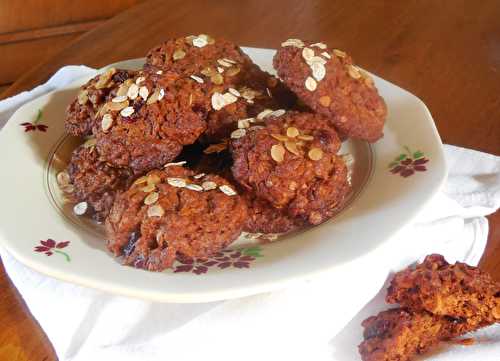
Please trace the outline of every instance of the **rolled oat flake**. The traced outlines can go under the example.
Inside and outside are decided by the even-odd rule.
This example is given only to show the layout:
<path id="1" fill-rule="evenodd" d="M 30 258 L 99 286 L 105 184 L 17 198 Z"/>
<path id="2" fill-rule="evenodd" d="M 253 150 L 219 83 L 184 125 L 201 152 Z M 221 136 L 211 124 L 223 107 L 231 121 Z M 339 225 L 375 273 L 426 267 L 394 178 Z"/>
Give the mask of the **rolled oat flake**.
<path id="1" fill-rule="evenodd" d="M 73 210 L 75 214 L 80 216 L 83 215 L 87 212 L 88 208 L 88 203 L 84 201 L 83 202 L 77 203 L 73 208 Z"/>

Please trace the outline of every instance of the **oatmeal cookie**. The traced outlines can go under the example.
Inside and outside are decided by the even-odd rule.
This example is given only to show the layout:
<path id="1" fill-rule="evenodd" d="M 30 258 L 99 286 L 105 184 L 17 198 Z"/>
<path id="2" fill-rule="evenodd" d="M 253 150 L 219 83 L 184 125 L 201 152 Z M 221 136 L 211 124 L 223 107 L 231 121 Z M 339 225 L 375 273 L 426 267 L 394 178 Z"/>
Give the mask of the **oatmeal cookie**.
<path id="1" fill-rule="evenodd" d="M 109 240 L 108 247 L 116 256 L 123 256 L 125 264 L 153 271 L 161 271 L 171 266 L 176 257 L 189 258 L 200 258 L 207 257 L 226 247 L 240 235 L 246 218 L 246 205 L 230 183 L 221 177 L 214 175 L 198 175 L 187 169 L 177 165 L 169 165 L 163 170 L 155 170 L 136 180 L 129 190 L 123 193 L 117 198 L 106 222 L 106 228 Z"/>
<path id="2" fill-rule="evenodd" d="M 273 62 L 279 76 L 288 87 L 306 104 L 316 112 L 329 118 L 339 132 L 349 137 L 357 138 L 373 142 L 382 137 L 384 124 L 387 113 L 387 108 L 383 98 L 379 95 L 371 77 L 353 64 L 351 57 L 344 52 L 337 49 L 328 48 L 326 44 L 306 42 L 296 39 L 289 39 L 283 43 L 276 53 Z"/>
<path id="3" fill-rule="evenodd" d="M 340 145 L 340 141 L 335 131 L 329 124 L 328 119 L 316 114 L 283 111 L 278 113 L 271 113 L 266 116 L 266 125 L 251 128 L 232 135 L 231 148 L 234 163 L 232 169 L 233 176 L 243 188 L 254 193 L 259 198 L 266 200 L 274 207 L 286 211 L 288 215 L 294 218 L 300 218 L 313 225 L 318 224 L 330 217 L 334 210 L 340 206 L 350 190 L 350 186 L 347 177 L 347 168 L 342 158 L 337 155 Z"/>

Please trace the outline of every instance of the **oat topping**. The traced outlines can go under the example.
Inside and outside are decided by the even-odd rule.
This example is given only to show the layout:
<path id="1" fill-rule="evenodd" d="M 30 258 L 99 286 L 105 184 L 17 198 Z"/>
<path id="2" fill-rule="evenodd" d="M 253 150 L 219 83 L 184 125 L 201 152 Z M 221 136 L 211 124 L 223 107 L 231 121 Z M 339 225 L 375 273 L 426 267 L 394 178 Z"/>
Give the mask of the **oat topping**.
<path id="1" fill-rule="evenodd" d="M 274 111 L 268 115 L 274 117 L 279 117 L 285 114 L 286 112 L 287 111 L 283 109 L 279 109 Z"/>
<path id="2" fill-rule="evenodd" d="M 359 70 L 360 69 L 355 66 L 351 65 L 348 68 L 348 72 L 351 77 L 355 79 L 359 79 L 361 76 L 361 74 Z"/>
<path id="3" fill-rule="evenodd" d="M 347 54 L 345 52 L 338 49 L 333 49 L 333 53 L 337 56 L 343 58 L 345 58 Z"/>
<path id="4" fill-rule="evenodd" d="M 69 174 L 65 171 L 63 171 L 58 173 L 56 178 L 59 185 L 61 186 L 65 186 L 69 184 L 70 183 L 70 179 Z"/>
<path id="5" fill-rule="evenodd" d="M 222 66 L 227 67 L 231 67 L 232 65 L 231 63 L 226 61 L 227 60 L 222 59 L 218 59 L 217 62 L 219 64 Z"/>
<path id="6" fill-rule="evenodd" d="M 146 80 L 147 79 L 143 76 L 139 76 L 136 80 L 135 83 L 136 84 L 138 85 Z"/>
<path id="7" fill-rule="evenodd" d="M 308 155 L 308 156 L 311 160 L 316 161 L 320 160 L 323 156 L 323 151 L 319 148 L 313 148 L 309 150 Z"/>
<path id="8" fill-rule="evenodd" d="M 108 113 L 104 115 L 101 122 L 101 127 L 104 132 L 107 132 L 111 127 L 113 123 L 113 119 L 111 115 L 111 114 Z"/>
<path id="9" fill-rule="evenodd" d="M 317 43 L 312 44 L 309 46 L 313 47 L 317 47 L 323 50 L 327 48 L 327 45 L 321 42 L 319 42 Z"/>
<path id="10" fill-rule="evenodd" d="M 224 72 L 224 68 L 220 67 L 217 67 L 217 71 L 220 73 L 223 73 Z"/>
<path id="11" fill-rule="evenodd" d="M 302 51 L 302 57 L 307 61 L 312 59 L 315 55 L 314 50 L 311 49 L 307 47 L 304 47 Z"/>
<path id="12" fill-rule="evenodd" d="M 135 111 L 135 109 L 133 107 L 129 106 L 120 111 L 120 115 L 124 117 L 128 117 L 132 115 Z"/>
<path id="13" fill-rule="evenodd" d="M 279 163 L 283 162 L 284 158 L 285 151 L 284 147 L 280 144 L 276 144 L 271 147 L 271 151 L 270 151 L 272 159 Z"/>
<path id="14" fill-rule="evenodd" d="M 232 190 L 234 189 L 227 185 L 221 185 L 220 187 L 219 185 L 219 190 L 223 192 L 225 194 L 229 196 L 233 196 L 237 195 L 236 191 Z"/>
<path id="15" fill-rule="evenodd" d="M 114 103 L 120 103 L 128 100 L 127 96 L 125 95 L 120 95 L 122 96 L 117 96 L 111 99 L 113 100 L 110 100 Z"/>
<path id="16" fill-rule="evenodd" d="M 155 72 L 157 73 L 155 74 L 159 75 L 163 74 L 163 71 L 161 70 L 159 70 Z"/>
<path id="17" fill-rule="evenodd" d="M 151 95 L 147 101 L 146 100 L 146 104 L 152 104 L 158 101 L 160 96 L 160 90 L 158 89 L 156 89 Z"/>
<path id="18" fill-rule="evenodd" d="M 179 60 L 184 58 L 186 54 L 183 50 L 179 49 L 175 50 L 172 56 L 172 58 L 174 61 Z"/>
<path id="19" fill-rule="evenodd" d="M 73 208 L 73 210 L 75 214 L 80 216 L 83 215 L 87 212 L 88 208 L 88 203 L 84 201 L 83 202 L 77 203 Z"/>
<path id="20" fill-rule="evenodd" d="M 159 205 L 154 205 L 150 207 L 149 207 L 147 212 L 147 216 L 150 217 L 160 217 L 164 215 L 164 209 Z"/>
<path id="21" fill-rule="evenodd" d="M 248 128 L 250 127 L 250 123 L 248 118 L 246 119 L 242 119 L 238 120 L 238 128 L 242 129 L 244 128 Z"/>
<path id="22" fill-rule="evenodd" d="M 298 136 L 299 134 L 299 130 L 297 128 L 293 127 L 288 127 L 286 131 L 286 133 L 287 137 L 294 138 Z"/>
<path id="23" fill-rule="evenodd" d="M 88 101 L 88 92 L 85 90 L 81 90 L 78 94 L 78 98 L 77 96 L 78 102 L 81 106 L 82 105 L 86 104 Z"/>
<path id="24" fill-rule="evenodd" d="M 200 192 L 204 190 L 202 186 L 196 184 L 190 183 L 192 184 L 187 184 L 185 188 L 191 190 L 195 191 Z"/>
<path id="25" fill-rule="evenodd" d="M 117 97 L 122 96 L 126 96 L 129 87 L 132 83 L 132 81 L 131 79 L 127 79 L 124 83 L 120 85 L 117 91 L 116 95 Z"/>
<path id="26" fill-rule="evenodd" d="M 165 94 L 165 90 L 162 88 L 161 90 L 160 88 L 158 99 L 159 100 L 163 99 L 163 98 Z"/>
<path id="27" fill-rule="evenodd" d="M 186 180 L 182 178 L 178 178 L 172 177 L 171 178 L 167 178 L 167 183 L 172 186 L 181 188 L 186 187 Z"/>
<path id="28" fill-rule="evenodd" d="M 149 193 L 155 190 L 156 188 L 155 184 L 149 183 L 147 185 L 141 188 L 141 191 L 147 193 Z"/>
<path id="29" fill-rule="evenodd" d="M 217 188 L 217 184 L 215 182 L 211 181 L 206 181 L 201 184 L 202 188 L 206 191 L 212 190 Z"/>
<path id="30" fill-rule="evenodd" d="M 134 181 L 133 185 L 138 185 L 143 184 L 147 182 L 147 177 L 145 176 L 143 176 L 139 178 Z"/>
<path id="31" fill-rule="evenodd" d="M 137 84 L 132 84 L 128 89 L 127 94 L 128 98 L 133 99 L 137 98 L 139 92 L 139 88 Z"/>
<path id="32" fill-rule="evenodd" d="M 317 81 L 321 81 L 324 78 L 326 74 L 326 70 L 324 65 L 320 63 L 314 63 L 311 65 L 312 75 Z"/>
<path id="33" fill-rule="evenodd" d="M 259 120 L 261 120 L 270 115 L 273 113 L 273 110 L 269 109 L 266 109 L 262 111 L 255 117 Z"/>
<path id="34" fill-rule="evenodd" d="M 228 92 L 226 93 L 223 94 L 223 95 L 226 105 L 232 104 L 238 100 L 237 97 L 232 94 Z"/>
<path id="35" fill-rule="evenodd" d="M 291 153 L 298 156 L 301 155 L 301 148 L 304 144 L 305 141 L 311 141 L 315 138 L 313 136 L 305 134 L 300 134 L 300 131 L 295 127 L 291 126 L 286 128 L 286 135 L 278 134 L 271 134 L 271 138 L 272 137 L 280 142 L 280 144 L 273 145 L 271 149 L 271 155 L 272 159 L 279 163 L 284 157 L 285 149 Z M 318 153 L 316 150 L 313 155 L 314 157 L 318 157 Z M 313 149 L 318 149 L 321 153 L 321 149 L 317 148 Z M 318 159 L 322 158 L 320 155 Z M 312 160 L 311 156 L 309 156 Z"/>
<path id="36" fill-rule="evenodd" d="M 149 93 L 149 91 L 147 87 L 145 86 L 141 86 L 139 89 L 139 96 L 145 101 L 147 100 Z"/>
<path id="37" fill-rule="evenodd" d="M 230 88 L 228 89 L 229 93 L 230 93 L 237 97 L 241 97 L 241 95 L 239 91 L 233 88 Z"/>
<path id="38" fill-rule="evenodd" d="M 161 182 L 161 178 L 158 175 L 154 174 L 149 174 L 147 177 L 147 183 L 155 185 Z"/>
<path id="39" fill-rule="evenodd" d="M 112 103 L 114 102 L 106 103 L 105 105 L 102 109 L 103 112 L 108 111 L 106 110 L 115 111 L 119 111 L 127 107 L 129 104 L 128 100 L 125 100 L 125 101 L 118 103 Z"/>
<path id="40" fill-rule="evenodd" d="M 305 86 L 307 90 L 311 91 L 315 91 L 317 87 L 317 83 L 312 77 L 308 77 L 305 82 Z"/>
<path id="41" fill-rule="evenodd" d="M 217 73 L 211 75 L 210 79 L 214 84 L 219 85 L 223 84 L 224 80 L 223 76 L 221 74 Z"/>
<path id="42" fill-rule="evenodd" d="M 194 179 L 199 179 L 205 176 L 207 174 L 203 173 L 200 173 L 193 176 Z"/>
<path id="43" fill-rule="evenodd" d="M 216 92 L 212 95 L 211 100 L 212 108 L 215 110 L 219 110 L 223 108 L 226 104 L 225 100 L 222 94 L 218 92 Z"/>
<path id="44" fill-rule="evenodd" d="M 179 161 L 181 162 L 174 162 L 168 163 L 164 165 L 164 168 L 167 168 L 171 166 L 183 166 L 188 162 L 184 161 Z"/>
<path id="45" fill-rule="evenodd" d="M 144 204 L 147 205 L 151 205 L 155 203 L 156 203 L 159 198 L 159 193 L 157 192 L 151 192 L 144 200 Z"/>
<path id="46" fill-rule="evenodd" d="M 240 72 L 240 68 L 236 66 L 229 68 L 226 73 L 227 75 L 227 76 L 231 77 L 239 73 Z"/>
<path id="47" fill-rule="evenodd" d="M 325 65 L 327 62 L 328 61 L 319 56 L 315 56 L 305 62 L 310 66 L 311 66 L 316 63 L 321 63 L 319 64 Z"/>
<path id="48" fill-rule="evenodd" d="M 300 48 L 304 47 L 304 44 L 302 40 L 298 39 L 289 39 L 287 40 L 281 44 L 282 47 L 291 46 Z"/>
<path id="49" fill-rule="evenodd" d="M 208 45 L 208 42 L 206 36 L 204 37 L 201 35 L 192 40 L 192 41 L 193 46 L 200 48 L 204 47 L 204 46 Z"/>
<path id="50" fill-rule="evenodd" d="M 331 55 L 327 52 L 322 52 L 321 55 L 328 59 L 331 59 Z"/>
<path id="51" fill-rule="evenodd" d="M 199 83 L 204 83 L 204 81 L 201 77 L 194 75 L 192 75 L 189 77 Z"/>
<path id="52" fill-rule="evenodd" d="M 116 73 L 116 69 L 114 68 L 109 68 L 105 73 L 101 74 L 98 80 L 95 84 L 95 88 L 98 89 L 100 89 L 108 87 L 111 79 L 114 74 Z"/>
<path id="53" fill-rule="evenodd" d="M 238 139 L 246 135 L 246 130 L 244 129 L 238 129 L 234 131 L 230 135 L 232 139 Z"/>

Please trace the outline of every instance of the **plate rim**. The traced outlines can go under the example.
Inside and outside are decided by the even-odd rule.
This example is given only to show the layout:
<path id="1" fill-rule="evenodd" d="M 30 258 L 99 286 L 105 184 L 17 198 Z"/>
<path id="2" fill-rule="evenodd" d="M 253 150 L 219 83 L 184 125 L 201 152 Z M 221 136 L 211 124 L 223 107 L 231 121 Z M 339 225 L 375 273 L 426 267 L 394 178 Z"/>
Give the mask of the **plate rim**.
<path id="1" fill-rule="evenodd" d="M 283 277 L 245 286 L 241 288 L 234 288 L 211 291 L 210 290 L 192 293 L 166 293 L 161 290 L 156 292 L 109 282 L 82 277 L 77 273 L 70 272 L 61 277 L 61 269 L 51 263 L 45 263 L 41 257 L 37 263 L 35 258 L 21 252 L 10 246 L 10 242 L 4 238 L 0 231 L 0 245 L 6 249 L 13 257 L 28 267 L 64 282 L 70 282 L 83 286 L 125 296 L 161 302 L 197 303 L 236 298 L 251 295 L 258 293 L 272 291 L 286 287 L 290 284 L 318 277 L 319 275 L 331 272 L 344 264 L 336 264 L 290 277 Z M 439 174 L 439 178 L 434 187 L 426 196 L 424 201 L 420 203 L 406 219 L 406 220 L 393 230 L 392 235 L 383 240 L 374 248 L 365 253 L 360 254 L 360 257 L 371 253 L 386 243 L 400 230 L 412 222 L 422 210 L 442 188 L 446 180 L 448 172 L 442 142 L 431 114 L 425 103 L 416 96 L 392 83 L 383 80 L 403 92 L 417 102 L 418 106 L 424 110 L 426 117 L 430 122 L 434 137 L 438 144 L 439 154 L 443 161 L 444 166 Z M 76 84 L 95 75 L 83 76 L 60 88 L 35 98 L 18 108 L 11 118 L 21 111 L 30 108 L 31 104 L 58 91 L 70 89 Z M 96 73 L 109 67 L 140 60 L 144 58 L 136 58 L 110 64 L 97 70 Z M 4 128 L 0 133 L 0 139 L 6 136 L 5 128 L 15 126 L 9 119 Z M 372 147 L 374 163 L 379 161 L 377 154 L 377 147 Z M 270 50 L 274 49 L 248 48 L 243 49 Z M 359 257 L 349 260 L 355 263 Z M 377 164 L 373 164 L 373 172 Z M 56 144 L 61 139 L 57 137 Z M 55 146 L 53 142 L 51 148 Z M 2 145 L 0 141 L 0 150 Z"/>

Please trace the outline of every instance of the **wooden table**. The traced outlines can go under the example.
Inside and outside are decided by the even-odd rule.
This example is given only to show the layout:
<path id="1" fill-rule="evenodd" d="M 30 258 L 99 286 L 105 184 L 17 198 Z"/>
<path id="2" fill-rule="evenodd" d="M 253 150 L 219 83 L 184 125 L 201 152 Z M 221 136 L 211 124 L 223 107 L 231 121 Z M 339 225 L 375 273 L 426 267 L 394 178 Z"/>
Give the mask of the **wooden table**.
<path id="1" fill-rule="evenodd" d="M 433 1 L 349 1 L 315 0 L 245 1 L 240 2 L 231 0 L 203 1 L 180 0 L 162 1 L 157 0 L 144 3 L 128 10 L 81 37 L 51 59 L 22 76 L 6 93 L 11 95 L 33 87 L 43 82 L 60 67 L 69 64 L 83 64 L 98 67 L 120 60 L 143 56 L 150 47 L 168 38 L 190 34 L 206 33 L 227 38 L 243 45 L 276 48 L 282 40 L 292 37 L 325 41 L 352 54 L 357 63 L 384 78 L 419 96 L 430 108 L 444 142 L 498 154 L 500 150 L 500 6 L 496 0 L 470 1 L 463 0 Z M 19 360 L 56 360 L 51 345 L 37 324 L 31 317 L 22 300 L 1 269 L 0 274 L 0 318 L 2 325 L 0 332 L 0 359 Z M 500 213 L 490 216 L 490 233 L 488 247 L 480 265 L 500 280 Z"/>

